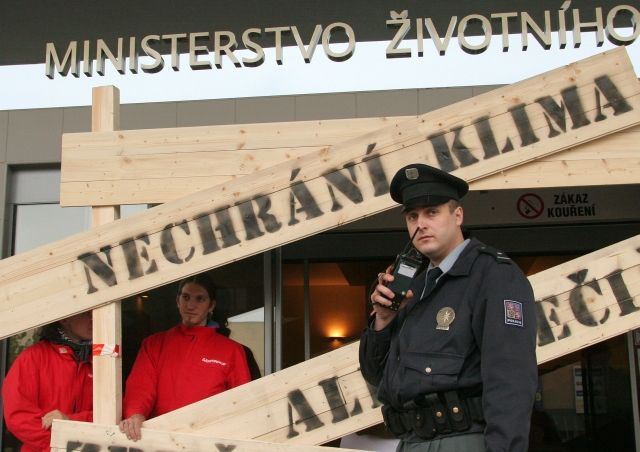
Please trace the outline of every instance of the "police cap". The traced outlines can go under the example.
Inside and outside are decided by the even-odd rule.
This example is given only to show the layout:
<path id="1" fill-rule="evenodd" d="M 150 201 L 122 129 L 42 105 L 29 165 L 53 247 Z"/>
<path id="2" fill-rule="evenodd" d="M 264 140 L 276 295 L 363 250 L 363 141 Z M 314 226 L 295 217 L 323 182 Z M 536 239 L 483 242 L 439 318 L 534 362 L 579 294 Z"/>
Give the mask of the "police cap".
<path id="1" fill-rule="evenodd" d="M 423 164 L 411 164 L 400 169 L 392 179 L 390 187 L 390 194 L 393 200 L 407 208 L 436 206 L 447 202 L 452 199 L 458 201 L 467 193 L 469 188 L 467 182 L 440 169 Z"/>

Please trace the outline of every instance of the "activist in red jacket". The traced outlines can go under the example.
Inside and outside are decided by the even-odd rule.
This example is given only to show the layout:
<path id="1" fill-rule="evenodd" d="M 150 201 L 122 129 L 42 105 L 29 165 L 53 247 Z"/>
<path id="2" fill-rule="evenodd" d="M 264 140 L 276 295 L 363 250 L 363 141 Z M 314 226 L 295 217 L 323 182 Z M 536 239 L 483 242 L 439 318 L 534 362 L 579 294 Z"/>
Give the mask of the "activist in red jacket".
<path id="1" fill-rule="evenodd" d="M 214 290 L 203 274 L 183 281 L 179 285 L 177 304 L 183 322 L 167 331 L 155 334 L 144 340 L 127 381 L 123 407 L 124 420 L 120 424 L 120 429 L 129 439 L 140 440 L 140 428 L 144 420 L 172 411 L 250 381 L 250 375 L 244 350 L 240 344 L 218 333 L 215 328 L 205 326 L 215 307 Z"/>
<path id="2" fill-rule="evenodd" d="M 4 416 L 8 429 L 23 443 L 21 451 L 50 451 L 50 427 L 54 419 L 68 419 L 78 421 L 92 421 L 91 311 L 59 321 L 43 329 L 40 341 L 24 350 L 16 359 L 6 376 L 2 388 Z"/>

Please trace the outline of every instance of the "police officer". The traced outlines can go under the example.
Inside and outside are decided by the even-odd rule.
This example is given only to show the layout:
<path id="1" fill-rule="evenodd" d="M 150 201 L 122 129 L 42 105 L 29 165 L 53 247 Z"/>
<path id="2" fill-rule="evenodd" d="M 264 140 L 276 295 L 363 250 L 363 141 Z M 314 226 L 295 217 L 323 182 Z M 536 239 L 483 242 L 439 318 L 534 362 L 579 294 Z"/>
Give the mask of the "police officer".
<path id="1" fill-rule="evenodd" d="M 360 345 L 360 362 L 362 374 L 367 381 L 377 387 L 386 426 L 401 439 L 397 451 L 527 451 L 530 417 L 537 387 L 536 326 L 533 291 L 526 277 L 506 255 L 474 239 L 465 239 L 462 232 L 463 210 L 458 201 L 468 192 L 468 184 L 463 180 L 428 165 L 412 164 L 399 170 L 391 181 L 390 190 L 391 198 L 404 206 L 404 217 L 414 247 L 424 257 L 425 269 L 412 280 L 403 300 L 401 293 L 394 294 L 392 267 L 381 273 L 370 297 L 373 309 L 368 327 L 363 332 Z"/>

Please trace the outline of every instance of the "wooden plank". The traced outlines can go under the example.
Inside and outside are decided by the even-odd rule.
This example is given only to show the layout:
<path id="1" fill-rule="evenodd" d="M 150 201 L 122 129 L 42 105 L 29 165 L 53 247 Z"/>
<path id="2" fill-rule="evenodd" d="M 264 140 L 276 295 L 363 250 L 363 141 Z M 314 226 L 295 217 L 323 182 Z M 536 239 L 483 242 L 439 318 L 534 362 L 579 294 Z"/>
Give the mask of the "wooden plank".
<path id="1" fill-rule="evenodd" d="M 331 143 L 321 146 L 309 146 L 301 142 L 298 147 L 251 150 L 229 150 L 209 152 L 176 152 L 172 153 L 162 152 L 155 154 L 146 153 L 137 155 L 124 154 L 105 157 L 100 156 L 100 151 L 91 156 L 63 157 L 68 178 L 70 169 L 76 166 L 80 182 L 129 180 L 134 178 L 180 180 L 191 177 L 208 177 L 225 176 L 229 179 L 236 175 L 246 175 L 289 159 L 295 159 L 308 152 L 317 151 L 323 146 L 335 144 Z M 69 178 L 62 183 L 74 180 Z"/>
<path id="2" fill-rule="evenodd" d="M 100 423 L 116 424 L 120 421 L 122 413 L 122 362 L 119 354 L 113 353 L 93 357 L 93 421 Z M 92 88 L 92 132 L 113 131 L 119 129 L 120 108 L 119 95 L 119 90 L 112 86 Z M 103 350 L 121 345 L 121 301 L 116 301 L 108 305 L 99 307 L 93 310 L 93 344 L 106 346 Z M 92 226 L 97 226 L 109 223 L 120 218 L 120 206 L 100 206 L 92 208 Z"/>
<path id="3" fill-rule="evenodd" d="M 635 127 L 583 144 L 538 160 L 534 165 L 524 165 L 497 173 L 472 183 L 470 190 L 517 189 L 534 187 L 539 188 L 554 186 L 586 186 L 636 184 L 640 179 L 640 127 Z"/>
<path id="4" fill-rule="evenodd" d="M 40 325 L 282 245 L 388 209 L 395 205 L 388 195 L 388 181 L 399 167 L 418 161 L 438 166 L 472 182 L 632 126 L 640 124 L 640 84 L 623 47 L 518 83 L 376 131 L 255 173 L 249 178 L 240 178 L 61 241 L 0 261 L 0 338 Z M 541 97 L 565 106 L 565 132 L 557 132 L 562 119 L 556 109 L 552 120 L 540 101 Z M 471 152 L 473 142 L 483 143 L 480 155 Z"/>
<path id="5" fill-rule="evenodd" d="M 324 452 L 331 451 L 331 448 L 309 445 L 291 445 L 248 440 L 236 440 L 192 434 L 171 432 L 142 428 L 142 440 L 135 442 L 127 439 L 119 430 L 118 426 L 55 420 L 52 427 L 51 450 L 68 452 L 77 451 L 90 451 L 94 452 L 115 450 L 147 452 L 156 451 L 183 450 L 193 452 L 206 451 L 231 452 Z M 358 452 L 352 449 L 340 449 L 352 452 Z"/>
<path id="6" fill-rule="evenodd" d="M 65 134 L 63 138 L 61 186 L 61 205 L 127 204 L 142 203 L 156 204 L 164 203 L 225 182 L 239 176 L 251 174 L 263 168 L 298 158 L 305 154 L 378 129 L 384 124 L 406 121 L 410 117 L 392 117 L 322 121 L 305 121 L 274 124 L 272 130 L 260 124 L 229 126 L 214 126 L 202 128 L 156 129 L 150 131 L 147 141 L 140 140 L 139 131 L 124 131 L 119 134 L 104 134 L 94 139 L 105 145 L 97 150 L 89 134 Z M 640 139 L 640 128 L 634 128 L 574 147 L 568 151 L 538 161 L 545 166 L 538 169 L 540 173 L 562 174 L 566 185 L 626 184 L 640 179 L 640 167 L 637 156 Z M 533 179 L 530 168 L 524 175 L 516 168 L 484 179 L 481 185 L 471 189 L 522 188 Z M 234 149 L 240 144 L 225 138 L 234 128 L 245 131 L 244 136 L 250 136 L 253 144 L 263 139 L 275 147 L 252 149 Z M 173 141 L 167 141 L 167 130 L 174 130 Z M 567 161 L 584 160 L 571 166 L 566 168 Z M 221 143 L 215 142 L 216 131 L 221 135 Z M 195 141 L 200 146 L 197 151 L 191 150 Z M 482 150 L 472 149 L 477 154 Z"/>
<path id="7" fill-rule="evenodd" d="M 62 142 L 61 206 L 89 205 L 87 197 L 97 194 L 94 198 L 105 204 L 129 204 L 134 203 L 124 193 L 135 183 L 136 201 L 153 204 L 162 203 L 229 180 L 238 175 L 246 175 L 284 161 L 295 159 L 305 153 L 368 133 L 409 117 L 363 118 L 339 120 L 306 121 L 124 131 L 116 133 L 82 133 L 64 134 Z M 160 185 L 161 189 L 161 195 L 153 193 Z M 167 189 L 171 190 L 171 197 L 167 196 Z"/>
<path id="8" fill-rule="evenodd" d="M 120 354 L 113 353 L 93 357 L 93 421 L 100 423 L 106 423 L 114 425 L 120 421 L 122 417 L 122 362 Z M 106 349 L 111 350 L 112 346 L 117 345 L 121 350 L 121 301 L 116 301 L 93 310 L 93 344 L 104 344 Z"/>
<path id="9" fill-rule="evenodd" d="M 318 444 L 381 422 L 381 414 L 372 389 L 364 381 L 358 369 L 358 343 L 354 343 L 242 386 L 164 415 L 146 421 L 144 425 L 156 429 L 198 433 L 233 438 L 257 438 L 268 441 L 301 444 Z M 640 235 L 634 237 L 528 277 L 536 295 L 538 319 L 538 363 L 542 363 L 640 327 Z"/>
<path id="10" fill-rule="evenodd" d="M 250 438 L 285 444 L 320 444 L 381 422 L 381 413 L 372 388 L 362 379 L 358 364 L 358 342 L 336 350 L 183 408 L 146 421 L 145 427 L 159 430 L 196 433 L 214 437 L 245 439 Z M 639 235 L 529 277 L 536 296 L 538 319 L 538 362 L 542 363 L 634 329 L 640 325 L 640 235 Z"/>
<path id="11" fill-rule="evenodd" d="M 639 147 L 635 146 L 627 152 L 628 157 L 608 157 L 599 159 L 593 158 L 578 159 L 579 153 L 571 154 L 566 161 L 557 156 L 536 160 L 535 164 L 510 169 L 470 183 L 470 190 L 516 189 L 534 187 L 538 188 L 635 184 L 640 178 L 640 159 L 637 155 Z M 216 176 L 206 177 L 199 177 L 175 179 L 136 179 L 112 181 L 71 182 L 66 184 L 67 193 L 66 198 L 68 205 L 86 205 L 90 202 L 97 204 L 118 202 L 122 204 L 155 204 L 168 202 L 223 183 L 234 178 L 234 176 Z"/>
<path id="12" fill-rule="evenodd" d="M 303 144 L 307 146 L 324 146 L 356 137 L 407 119 L 414 118 L 413 116 L 342 119 L 289 122 L 277 122 L 250 124 L 130 130 L 125 130 L 112 133 L 69 133 L 64 135 L 63 150 L 72 159 L 82 159 L 88 150 L 95 152 L 103 158 L 120 156 L 153 155 L 167 154 L 270 149 L 289 147 L 297 147 Z M 71 168 L 70 176 L 76 172 Z M 345 128 L 345 120 L 350 127 Z"/>
<path id="13" fill-rule="evenodd" d="M 613 245 L 536 274 L 529 277 L 538 302 L 538 342 L 537 357 L 540 364 L 639 327 L 640 323 L 640 235 L 639 235 Z"/>
<path id="14" fill-rule="evenodd" d="M 224 437 L 261 439 L 273 442 L 289 442 L 297 444 L 318 444 L 332 440 L 326 434 L 325 426 L 340 424 L 340 430 L 344 434 L 360 430 L 366 426 L 358 415 L 360 411 L 369 411 L 379 406 L 373 395 L 374 389 L 366 384 L 360 373 L 357 358 L 357 342 L 254 381 L 233 390 L 222 393 L 216 409 L 212 409 L 213 397 L 149 420 L 144 425 L 156 429 L 188 432 L 197 431 L 213 436 L 224 430 Z M 220 424 L 222 430 L 217 429 L 216 424 Z"/>
<path id="15" fill-rule="evenodd" d="M 535 165 L 529 165 L 512 169 L 501 174 L 495 174 L 488 178 L 477 181 L 471 184 L 471 190 L 521 189 L 533 187 L 537 188 L 596 186 L 635 184 L 640 180 L 640 157 L 626 159 L 609 159 L 598 161 L 592 160 L 544 161 L 537 161 Z M 554 181 L 551 185 L 548 181 Z"/>

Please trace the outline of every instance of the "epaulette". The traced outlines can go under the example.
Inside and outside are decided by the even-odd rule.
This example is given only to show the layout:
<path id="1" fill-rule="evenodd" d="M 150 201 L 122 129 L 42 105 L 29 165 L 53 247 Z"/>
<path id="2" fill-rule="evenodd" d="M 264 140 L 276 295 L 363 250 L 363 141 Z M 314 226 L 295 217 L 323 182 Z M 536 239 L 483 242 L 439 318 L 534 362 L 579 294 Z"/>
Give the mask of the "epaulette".
<path id="1" fill-rule="evenodd" d="M 503 252 L 497 249 L 486 245 L 484 245 L 478 248 L 479 252 L 493 256 L 495 260 L 499 263 L 512 263 L 511 259 Z"/>

